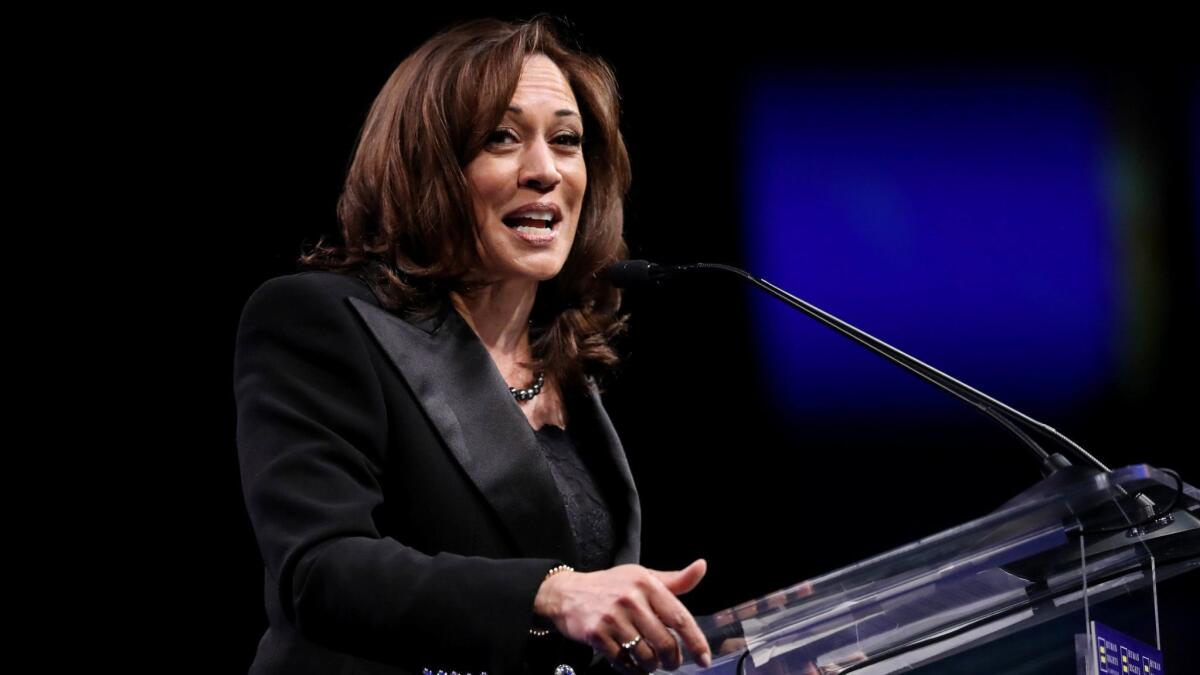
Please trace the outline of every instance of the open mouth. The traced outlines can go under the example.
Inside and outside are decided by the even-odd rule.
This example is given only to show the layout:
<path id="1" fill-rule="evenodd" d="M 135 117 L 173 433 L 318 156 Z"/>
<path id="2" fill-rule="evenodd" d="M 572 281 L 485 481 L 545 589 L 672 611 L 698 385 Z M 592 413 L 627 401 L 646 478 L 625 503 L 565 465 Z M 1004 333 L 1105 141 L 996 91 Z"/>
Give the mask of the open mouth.
<path id="1" fill-rule="evenodd" d="M 531 244 L 544 245 L 553 240 L 557 230 L 556 226 L 560 219 L 556 211 L 533 211 L 503 218 L 502 222 L 512 230 L 519 237 Z"/>
<path id="2" fill-rule="evenodd" d="M 557 224 L 562 220 L 562 213 L 559 206 L 551 202 L 537 202 L 524 205 L 511 211 L 501 218 L 502 222 L 513 231 L 515 235 L 532 245 L 544 246 L 550 244 L 555 238 L 557 231 Z"/>
<path id="3" fill-rule="evenodd" d="M 519 230 L 524 230 L 534 233 L 543 233 L 553 228 L 553 226 L 558 222 L 551 217 L 544 218 L 540 217 L 512 217 L 502 219 L 506 226 Z"/>

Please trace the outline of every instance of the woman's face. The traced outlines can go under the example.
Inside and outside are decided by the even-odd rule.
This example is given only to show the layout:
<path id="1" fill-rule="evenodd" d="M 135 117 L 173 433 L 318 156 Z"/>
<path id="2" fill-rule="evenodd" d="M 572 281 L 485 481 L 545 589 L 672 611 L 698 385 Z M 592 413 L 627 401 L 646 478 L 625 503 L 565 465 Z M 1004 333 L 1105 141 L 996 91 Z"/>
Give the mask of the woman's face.
<path id="1" fill-rule="evenodd" d="M 560 271 L 570 252 L 578 223 L 587 180 L 582 147 L 583 122 L 573 93 L 562 71 L 546 55 L 536 54 L 527 58 L 509 108 L 482 151 L 463 169 L 472 192 L 477 225 L 477 245 L 483 265 L 483 274 L 489 281 L 523 279 L 540 281 L 552 278 Z"/>

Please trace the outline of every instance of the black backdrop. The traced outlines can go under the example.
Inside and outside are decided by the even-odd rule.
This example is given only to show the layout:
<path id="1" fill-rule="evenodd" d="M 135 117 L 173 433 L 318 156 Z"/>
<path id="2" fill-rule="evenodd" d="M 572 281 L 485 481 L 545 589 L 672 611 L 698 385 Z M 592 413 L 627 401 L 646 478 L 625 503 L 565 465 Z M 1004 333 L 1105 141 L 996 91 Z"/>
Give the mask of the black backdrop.
<path id="1" fill-rule="evenodd" d="M 1133 38 L 1171 26 L 1112 20 L 1082 31 L 1073 16 L 984 17 L 690 13 L 658 17 L 605 7 L 567 13 L 584 48 L 604 56 L 616 69 L 623 95 L 623 128 L 634 166 L 634 185 L 626 213 L 631 255 L 668 262 L 705 261 L 740 264 L 736 97 L 741 78 L 758 65 L 875 68 L 917 65 L 964 69 L 1011 65 L 1078 68 L 1103 84 L 1157 164 L 1160 216 L 1155 234 L 1166 244 L 1152 272 L 1161 281 L 1170 306 L 1159 320 L 1158 360 L 1136 388 L 1117 381 L 1063 419 L 1045 419 L 1115 466 L 1144 461 L 1180 470 L 1193 484 L 1200 480 L 1193 430 L 1196 325 L 1194 171 L 1189 159 L 1187 92 L 1197 88 L 1196 60 L 1169 38 L 1132 50 Z M 799 410 L 785 422 L 769 413 L 752 369 L 756 339 L 746 326 L 745 294 L 738 284 L 713 280 L 626 297 L 634 322 L 623 371 L 605 397 L 641 490 L 645 517 L 644 564 L 675 569 L 702 555 L 709 560 L 709 575 L 686 600 L 695 613 L 708 613 L 987 513 L 1038 477 L 1024 450 L 974 412 L 948 404 L 939 425 L 915 425 L 885 414 L 867 419 L 817 419 Z M 399 60 L 436 29 L 477 12 L 363 13 L 352 16 L 199 17 L 200 33 L 177 45 L 168 31 L 154 39 L 182 59 L 162 101 L 185 122 L 166 136 L 167 168 L 181 168 L 189 183 L 172 203 L 168 236 L 179 238 L 219 283 L 196 287 L 184 337 L 190 350 L 187 417 L 176 430 L 190 484 L 186 510 L 201 519 L 174 533 L 204 544 L 184 548 L 203 572 L 191 578 L 188 604 L 209 628 L 192 652 L 224 671 L 244 671 L 263 628 L 261 566 L 240 496 L 230 375 L 236 318 L 249 292 L 267 277 L 292 271 L 301 243 L 336 229 L 334 206 L 354 138 L 375 93 Z M 1196 627 L 1195 580 L 1181 579 L 1163 585 L 1168 666 L 1195 659 L 1186 635 Z"/>

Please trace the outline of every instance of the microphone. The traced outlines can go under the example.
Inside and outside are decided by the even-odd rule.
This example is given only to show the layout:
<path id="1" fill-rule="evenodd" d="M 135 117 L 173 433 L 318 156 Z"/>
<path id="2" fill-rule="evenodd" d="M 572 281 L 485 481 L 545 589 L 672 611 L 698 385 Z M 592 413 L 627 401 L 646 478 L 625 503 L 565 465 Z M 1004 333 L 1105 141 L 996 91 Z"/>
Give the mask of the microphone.
<path id="1" fill-rule="evenodd" d="M 658 265 L 645 260 L 625 260 L 611 264 L 607 269 L 607 278 L 615 285 L 623 288 L 646 284 L 701 271 L 716 271 L 734 274 L 910 372 L 974 407 L 1006 428 L 1034 453 L 1046 476 L 1072 464 L 1060 453 L 1048 453 L 1016 423 L 1022 423 L 1049 436 L 1069 448 L 1075 456 L 1103 472 L 1108 473 L 1109 468 L 1073 441 L 1052 427 L 1028 416 L 955 378 L 822 310 L 776 286 L 741 269 L 721 264 L 701 263 L 672 266 Z"/>
<path id="2" fill-rule="evenodd" d="M 677 268 L 660 266 L 645 260 L 623 260 L 611 264 L 606 271 L 606 275 L 610 282 L 620 288 L 627 288 L 652 282 L 671 277 L 677 272 Z"/>
<path id="3" fill-rule="evenodd" d="M 662 266 L 643 260 L 618 261 L 607 268 L 609 280 L 620 288 L 641 285 L 700 271 L 718 271 L 736 275 L 912 373 L 981 411 L 1013 434 L 1036 455 L 1045 478 L 1007 502 L 1001 509 L 1020 503 L 1040 502 L 1061 493 L 1063 485 L 1097 472 L 1109 473 L 1110 469 L 1079 445 L 1052 427 L 1028 416 L 920 360 L 853 326 L 774 285 L 741 269 L 721 264 L 700 263 L 672 266 Z M 1119 492 L 1133 499 L 1140 516 L 1134 523 L 1099 529 L 1081 528 L 1080 535 L 1143 536 L 1172 524 L 1174 512 L 1183 489 L 1182 479 L 1175 472 L 1169 472 L 1176 480 L 1176 494 L 1165 508 L 1160 510 L 1152 499 L 1141 491 L 1130 494 L 1118 486 Z M 1053 553 L 1003 567 L 1012 573 L 1027 580 L 1044 579 L 1046 570 L 1054 568 L 1062 553 Z M 1018 423 L 1048 435 L 1086 463 L 1076 467 L 1059 452 L 1047 453 Z M 1000 536 L 1001 530 L 997 530 L 991 537 Z M 1112 534 L 1123 530 L 1126 534 Z"/>

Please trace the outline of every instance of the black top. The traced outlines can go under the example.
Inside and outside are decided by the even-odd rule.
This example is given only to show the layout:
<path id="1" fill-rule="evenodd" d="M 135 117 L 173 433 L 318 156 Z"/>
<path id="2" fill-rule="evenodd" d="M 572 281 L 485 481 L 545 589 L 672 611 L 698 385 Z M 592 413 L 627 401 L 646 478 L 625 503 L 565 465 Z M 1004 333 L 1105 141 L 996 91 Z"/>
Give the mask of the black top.
<path id="1" fill-rule="evenodd" d="M 594 571 L 611 567 L 615 548 L 615 531 L 608 506 L 598 481 L 586 464 L 583 455 L 570 433 L 559 426 L 546 424 L 534 432 L 565 505 L 569 523 L 576 540 L 580 557 L 577 568 L 581 571 Z"/>

